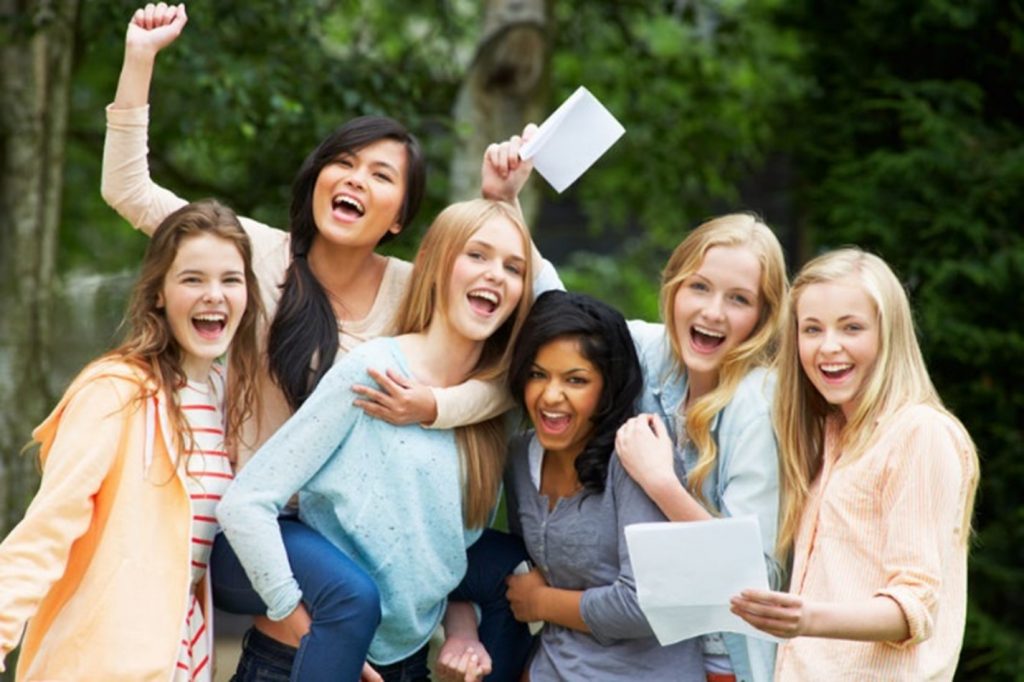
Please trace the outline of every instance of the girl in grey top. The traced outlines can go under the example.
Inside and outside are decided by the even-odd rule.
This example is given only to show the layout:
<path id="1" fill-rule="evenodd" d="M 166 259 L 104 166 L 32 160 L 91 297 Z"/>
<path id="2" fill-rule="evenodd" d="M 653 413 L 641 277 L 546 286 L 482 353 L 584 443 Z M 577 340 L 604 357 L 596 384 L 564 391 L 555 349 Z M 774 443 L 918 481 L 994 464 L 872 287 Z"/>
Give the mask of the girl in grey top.
<path id="1" fill-rule="evenodd" d="M 702 680 L 704 675 L 698 641 L 690 640 L 661 648 L 639 607 L 623 530 L 629 523 L 663 521 L 665 517 L 623 470 L 613 450 L 616 429 L 631 415 L 643 381 L 634 346 L 624 319 L 615 309 L 585 295 L 553 291 L 539 297 L 524 326 L 510 366 L 509 381 L 512 393 L 535 428 L 512 444 L 506 475 L 510 528 L 522 537 L 535 567 L 527 574 L 509 577 L 508 598 L 518 621 L 546 621 L 529 669 L 531 680 Z"/>

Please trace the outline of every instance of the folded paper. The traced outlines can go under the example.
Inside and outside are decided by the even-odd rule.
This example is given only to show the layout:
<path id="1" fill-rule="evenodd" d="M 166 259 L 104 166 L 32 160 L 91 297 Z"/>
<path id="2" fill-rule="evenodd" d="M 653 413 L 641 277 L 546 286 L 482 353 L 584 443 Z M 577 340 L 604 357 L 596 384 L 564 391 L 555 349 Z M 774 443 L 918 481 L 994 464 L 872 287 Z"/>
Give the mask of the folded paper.
<path id="1" fill-rule="evenodd" d="M 581 86 L 543 123 L 533 137 L 521 147 L 520 158 L 532 159 L 535 168 L 557 192 L 563 192 L 609 149 L 624 134 L 625 129 L 615 118 L 586 88 Z"/>
<path id="2" fill-rule="evenodd" d="M 626 527 L 625 534 L 635 577 L 639 603 L 660 644 L 667 645 L 703 634 L 726 631 L 777 641 L 774 637 L 755 628 L 730 612 L 730 599 L 745 589 L 769 590 L 766 564 L 761 545 L 759 526 L 756 516 L 692 522 L 634 524 Z"/>

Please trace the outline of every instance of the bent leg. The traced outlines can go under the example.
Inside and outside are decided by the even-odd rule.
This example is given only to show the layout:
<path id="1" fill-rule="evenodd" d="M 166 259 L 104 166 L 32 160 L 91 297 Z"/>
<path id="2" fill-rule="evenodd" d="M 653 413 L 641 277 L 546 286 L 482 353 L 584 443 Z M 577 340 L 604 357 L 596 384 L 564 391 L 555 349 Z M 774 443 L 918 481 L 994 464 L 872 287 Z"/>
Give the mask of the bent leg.
<path id="1" fill-rule="evenodd" d="M 470 601 L 479 605 L 482 614 L 478 637 L 492 659 L 492 673 L 485 678 L 490 682 L 518 682 L 532 650 L 534 640 L 526 624 L 515 620 L 507 600 L 505 580 L 520 562 L 529 558 L 520 537 L 492 529 L 486 529 L 479 540 L 467 550 L 467 574 L 449 598 L 456 601 Z"/>
<path id="2" fill-rule="evenodd" d="M 321 535 L 294 518 L 281 518 L 279 528 L 293 573 L 303 595 L 303 601 L 312 619 L 311 631 L 302 639 L 294 658 L 290 679 L 314 682 L 321 680 L 358 680 L 369 646 L 380 620 L 380 602 L 378 590 L 372 579 L 343 552 Z M 264 615 L 267 607 L 252 587 L 248 577 L 226 539 L 220 533 L 215 540 L 210 562 L 214 604 L 219 608 L 230 613 L 250 615 Z M 253 638 L 248 637 L 243 644 L 243 661 L 255 667 L 262 658 L 248 651 Z"/>
<path id="3" fill-rule="evenodd" d="M 292 680 L 306 682 L 358 681 L 369 647 L 381 618 L 380 597 L 376 584 L 354 561 L 320 534 L 294 519 L 284 519 L 279 523 L 293 572 L 303 594 L 303 599 L 312 619 L 311 631 L 302 639 L 293 663 Z"/>

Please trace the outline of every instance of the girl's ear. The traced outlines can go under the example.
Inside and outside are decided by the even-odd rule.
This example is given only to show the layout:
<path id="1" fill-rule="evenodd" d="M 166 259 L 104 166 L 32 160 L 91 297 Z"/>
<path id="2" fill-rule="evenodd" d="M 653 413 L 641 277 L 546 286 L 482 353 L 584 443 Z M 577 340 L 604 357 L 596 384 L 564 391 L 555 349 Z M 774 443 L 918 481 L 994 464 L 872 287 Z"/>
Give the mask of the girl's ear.
<path id="1" fill-rule="evenodd" d="M 165 307 L 165 303 L 162 291 L 157 293 L 156 304 L 156 309 L 162 309 Z"/>
<path id="2" fill-rule="evenodd" d="M 394 235 L 398 235 L 402 229 L 402 225 L 397 220 L 392 226 L 388 228 L 388 232 Z"/>

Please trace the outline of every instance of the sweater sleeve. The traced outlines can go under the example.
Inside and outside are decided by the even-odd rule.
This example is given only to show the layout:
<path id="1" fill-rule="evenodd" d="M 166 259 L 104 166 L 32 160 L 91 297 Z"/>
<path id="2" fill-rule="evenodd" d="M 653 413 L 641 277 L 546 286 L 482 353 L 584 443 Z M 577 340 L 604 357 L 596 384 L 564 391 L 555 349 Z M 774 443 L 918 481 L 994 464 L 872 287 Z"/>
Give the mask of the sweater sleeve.
<path id="1" fill-rule="evenodd" d="M 761 533 L 762 549 L 768 573 L 769 586 L 776 590 L 783 589 L 784 569 L 775 556 L 779 498 L 778 447 L 770 414 L 771 394 L 774 387 L 774 374 L 758 372 L 749 376 L 741 388 L 745 393 L 741 399 L 738 392 L 734 400 L 743 400 L 742 408 L 735 416 L 740 418 L 724 420 L 719 435 L 721 512 L 728 517 L 757 516 Z"/>
<path id="2" fill-rule="evenodd" d="M 148 164 L 148 134 L 149 106 L 126 109 L 116 109 L 111 105 L 106 108 L 107 129 L 104 147 L 101 176 L 101 192 L 103 199 L 133 226 L 149 236 L 166 216 L 184 205 L 188 202 L 152 181 Z"/>
<path id="3" fill-rule="evenodd" d="M 616 580 L 609 585 L 585 589 L 580 606 L 581 616 L 599 643 L 606 646 L 619 639 L 629 639 L 651 637 L 654 633 L 640 607 L 624 532 L 625 526 L 636 523 L 665 522 L 665 517 L 623 469 L 617 457 L 614 453 L 609 463 L 609 478 L 608 491 L 614 495 L 616 513 L 619 562 L 619 574 Z"/>
<path id="4" fill-rule="evenodd" d="M 939 596 L 944 574 L 948 574 L 946 548 L 956 545 L 966 547 L 966 541 L 960 533 L 974 468 L 962 435 L 951 425 L 933 417 L 915 424 L 897 444 L 889 460 L 889 471 L 883 485 L 882 496 L 887 522 L 886 540 L 881 559 L 888 582 L 875 594 L 890 597 L 901 607 L 909 628 L 909 637 L 902 642 L 885 644 L 899 648 L 908 647 L 930 638 L 935 628 L 935 620 L 942 607 Z M 965 549 L 959 560 L 966 560 Z"/>
<path id="5" fill-rule="evenodd" d="M 125 382 L 110 378 L 92 379 L 78 390 L 64 406 L 57 432 L 48 450 L 40 487 L 21 521 L 0 544 L 0 670 L 4 656 L 19 643 L 25 622 L 30 619 L 55 582 L 64 574 L 72 545 L 87 531 L 92 520 L 95 496 L 106 478 L 122 445 L 125 426 L 125 413 L 134 395 Z"/>
<path id="6" fill-rule="evenodd" d="M 303 487 L 337 451 L 350 434 L 362 411 L 351 406 L 350 388 L 353 383 L 367 381 L 365 363 L 360 353 L 351 353 L 332 368 L 303 405 L 256 453 L 233 482 L 218 506 L 218 520 L 254 587 L 267 606 L 267 616 L 273 620 L 282 620 L 294 610 L 303 596 L 291 569 L 277 521 L 279 513 L 293 495 Z"/>

